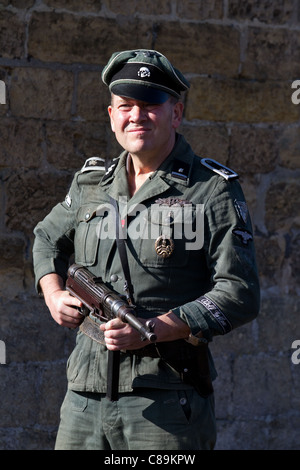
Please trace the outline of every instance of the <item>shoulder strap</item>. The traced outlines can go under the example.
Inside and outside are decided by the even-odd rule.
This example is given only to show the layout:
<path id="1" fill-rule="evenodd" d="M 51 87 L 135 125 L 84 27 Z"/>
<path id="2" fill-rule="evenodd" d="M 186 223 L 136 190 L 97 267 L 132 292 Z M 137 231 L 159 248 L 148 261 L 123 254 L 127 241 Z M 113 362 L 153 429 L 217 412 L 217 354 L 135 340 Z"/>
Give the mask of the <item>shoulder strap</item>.
<path id="1" fill-rule="evenodd" d="M 116 200 L 109 196 L 110 200 L 113 205 L 115 209 L 116 219 L 116 238 L 117 246 L 120 258 L 125 280 L 124 289 L 128 303 L 132 306 L 134 305 L 133 298 L 133 293 L 134 291 L 131 279 L 125 242 L 125 235 L 122 227 L 120 221 L 120 217 L 118 205 Z"/>
<path id="2" fill-rule="evenodd" d="M 235 179 L 238 178 L 238 174 L 236 172 L 229 168 L 212 159 L 208 158 L 202 158 L 201 161 L 202 164 L 214 172 L 220 175 L 227 180 L 231 179 Z"/>
<path id="3" fill-rule="evenodd" d="M 106 170 L 105 169 L 105 161 L 103 158 L 97 157 L 91 157 L 86 160 L 84 165 L 83 166 L 80 171 L 82 173 L 89 171 L 100 171 L 104 174 Z"/>

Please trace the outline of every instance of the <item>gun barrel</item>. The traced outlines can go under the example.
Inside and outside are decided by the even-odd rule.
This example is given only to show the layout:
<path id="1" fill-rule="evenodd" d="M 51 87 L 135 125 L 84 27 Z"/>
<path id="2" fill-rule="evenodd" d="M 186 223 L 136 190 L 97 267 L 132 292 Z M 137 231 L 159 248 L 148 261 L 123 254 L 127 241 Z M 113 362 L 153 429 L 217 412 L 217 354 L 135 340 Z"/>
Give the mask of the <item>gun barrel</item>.
<path id="1" fill-rule="evenodd" d="M 132 307 L 116 293 L 107 287 L 100 278 L 95 277 L 89 270 L 77 264 L 74 264 L 69 267 L 68 274 L 67 289 L 71 291 L 73 295 L 77 295 L 83 302 L 86 305 L 97 313 L 102 311 L 101 319 L 109 321 L 111 318 L 118 317 L 124 322 L 129 324 L 139 332 L 143 338 L 147 339 L 152 342 L 155 342 L 157 338 L 150 328 L 142 324 L 136 317 L 134 313 L 134 308 Z"/>
<path id="2" fill-rule="evenodd" d="M 125 312 L 121 319 L 123 321 L 128 323 L 140 333 L 142 337 L 146 338 L 147 339 L 151 342 L 155 342 L 157 338 L 156 334 L 150 330 L 147 326 L 145 326 L 140 322 L 138 321 L 136 317 L 129 312 Z"/>

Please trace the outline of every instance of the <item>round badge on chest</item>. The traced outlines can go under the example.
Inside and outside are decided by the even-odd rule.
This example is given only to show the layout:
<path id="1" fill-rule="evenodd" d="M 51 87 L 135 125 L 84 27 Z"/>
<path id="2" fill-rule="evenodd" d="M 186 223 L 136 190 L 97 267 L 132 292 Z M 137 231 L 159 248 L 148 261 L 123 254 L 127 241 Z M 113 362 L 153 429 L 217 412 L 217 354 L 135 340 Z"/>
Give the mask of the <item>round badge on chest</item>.
<path id="1" fill-rule="evenodd" d="M 155 248 L 157 255 L 163 258 L 167 258 L 170 257 L 174 250 L 174 241 L 170 238 L 163 235 L 160 235 L 155 242 Z"/>

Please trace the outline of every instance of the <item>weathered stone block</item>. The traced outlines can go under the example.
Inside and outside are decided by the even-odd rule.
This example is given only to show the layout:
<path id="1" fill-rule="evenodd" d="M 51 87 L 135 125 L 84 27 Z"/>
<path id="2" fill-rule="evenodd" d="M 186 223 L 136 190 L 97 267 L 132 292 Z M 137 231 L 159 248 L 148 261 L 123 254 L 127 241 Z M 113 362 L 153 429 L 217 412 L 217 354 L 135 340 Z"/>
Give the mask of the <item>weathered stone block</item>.
<path id="1" fill-rule="evenodd" d="M 260 276 L 272 280 L 272 285 L 274 277 L 276 279 L 280 272 L 284 258 L 285 253 L 282 246 L 281 239 L 278 235 L 276 235 L 266 238 L 257 236 L 255 240 L 256 252 L 258 268 L 259 268 Z"/>
<path id="2" fill-rule="evenodd" d="M 39 366 L 36 364 L 17 363 L 17 364 L 0 365 L 0 383 L 1 381 L 0 398 L 1 406 L 3 411 L 0 415 L 0 427 L 17 428 L 21 426 L 29 427 L 35 424 L 36 414 L 33 403 L 38 402 L 38 394 L 36 388 L 40 375 Z M 25 397 L 31 397 L 25 401 Z"/>
<path id="3" fill-rule="evenodd" d="M 56 168 L 62 170 L 74 170 L 74 172 L 82 167 L 84 162 L 84 155 L 76 148 L 75 141 L 78 131 L 83 124 L 79 122 L 68 122 L 59 123 L 55 121 L 50 121 L 46 123 L 45 130 L 46 134 L 45 141 L 47 161 Z"/>
<path id="4" fill-rule="evenodd" d="M 18 168 L 22 167 L 31 168 L 38 168 L 43 160 L 43 151 L 42 144 L 43 138 L 42 125 L 40 121 L 29 119 L 17 119 L 9 117 L 1 119 L 0 134 L 0 166 L 7 168 Z"/>
<path id="5" fill-rule="evenodd" d="M 6 313 L 5 321 L 2 322 L 0 330 L 0 338 L 6 343 L 7 365 L 20 362 L 36 362 L 66 360 L 66 354 L 74 344 L 74 332 L 60 326 L 54 321 L 43 299 L 38 297 L 37 293 L 31 298 L 24 298 L 24 291 L 9 302 L 4 302 L 1 306 Z M 55 342 L 49 340 L 50 338 L 55 338 Z"/>
<path id="6" fill-rule="evenodd" d="M 36 171 L 25 171 L 12 174 L 7 178 L 6 185 L 7 202 L 6 209 L 6 224 L 9 230 L 13 230 L 22 231 L 31 237 L 33 229 L 37 223 L 45 217 L 53 206 L 60 201 L 63 201 L 67 193 L 71 180 L 72 175 L 50 173 L 43 171 L 37 176 Z"/>
<path id="7" fill-rule="evenodd" d="M 14 267 L 14 264 L 11 265 L 4 270 L 0 269 L 0 297 L 10 300 L 15 298 L 24 292 L 24 268 L 18 267 Z M 20 260 L 18 260 L 16 264 L 20 264 Z"/>
<path id="8" fill-rule="evenodd" d="M 300 129 L 298 125 L 295 126 L 285 127 L 279 135 L 278 140 L 278 148 L 280 161 L 280 165 L 293 170 L 300 169 L 300 157 L 299 159 L 300 151 Z"/>
<path id="9" fill-rule="evenodd" d="M 78 78 L 76 108 L 75 116 L 76 114 L 77 119 L 89 121 L 106 122 L 109 120 L 107 108 L 110 103 L 110 96 L 107 88 L 102 81 L 100 72 L 86 72 L 80 72 Z"/>
<path id="10" fill-rule="evenodd" d="M 293 282 L 296 292 L 299 293 L 300 266 L 300 239 L 299 228 L 300 224 L 298 220 L 298 223 L 293 226 L 291 232 L 290 230 L 291 235 L 286 235 L 287 243 L 290 253 L 290 260 L 291 276 L 294 282 Z M 300 332 L 299 335 L 300 338 Z M 297 229 L 298 226 L 298 231 Z"/>
<path id="11" fill-rule="evenodd" d="M 223 125 L 211 125 L 195 126 L 183 125 L 179 131 L 184 135 L 196 154 L 203 158 L 205 157 L 212 158 L 223 164 L 227 163 L 229 144 L 229 138 L 226 127 Z"/>
<path id="12" fill-rule="evenodd" d="M 43 3 L 49 7 L 56 9 L 62 9 L 77 12 L 82 12 L 83 15 L 86 15 L 88 11 L 88 13 L 96 13 L 100 12 L 101 8 L 102 8 L 103 0 L 89 0 L 83 3 L 82 0 L 64 0 L 63 2 L 60 0 L 44 0 Z"/>
<path id="13" fill-rule="evenodd" d="M 266 421 L 266 434 L 268 437 L 268 449 L 273 450 L 299 450 L 300 434 L 300 417 L 298 412 L 297 414 L 297 406 L 294 408 L 295 412 L 293 413 L 287 413 L 283 416 L 273 415 L 272 417 L 268 417 Z"/>
<path id="14" fill-rule="evenodd" d="M 238 30 L 230 26 L 219 25 L 200 23 L 178 22 L 157 22 L 155 31 L 157 38 L 155 44 L 156 49 L 163 53 L 165 52 L 172 63 L 184 73 L 203 74 L 218 74 L 224 76 L 236 76 L 238 72 L 240 59 L 239 48 L 240 34 Z"/>
<path id="15" fill-rule="evenodd" d="M 104 18 L 91 16 L 78 16 L 66 13 L 50 12 L 34 12 L 29 25 L 29 32 L 28 51 L 30 55 L 37 59 L 44 61 L 68 63 L 95 64 L 106 64 L 111 54 L 117 50 L 135 49 L 137 44 L 141 48 L 150 48 L 152 35 L 151 28 L 147 23 L 134 18 L 128 18 L 123 22 L 121 17 L 116 20 L 108 18 Z"/>
<path id="16" fill-rule="evenodd" d="M 73 73 L 62 70 L 38 69 L 32 68 L 15 68 L 12 74 L 11 97 L 11 110 L 13 115 L 18 116 L 23 116 L 28 118 L 49 119 L 67 119 L 71 117 L 71 109 L 73 89 Z"/>
<path id="17" fill-rule="evenodd" d="M 54 448 L 55 438 L 57 429 L 50 426 L 42 427 L 38 425 L 33 425 L 28 428 L 24 428 L 20 426 L 0 429 L 0 450 L 53 450 Z"/>
<path id="18" fill-rule="evenodd" d="M 124 2 L 121 0 L 104 0 L 104 3 L 109 10 L 118 15 L 130 16 L 135 14 L 140 15 L 155 15 L 156 17 L 160 15 L 167 15 L 171 14 L 172 10 L 172 0 L 166 0 L 162 2 L 158 0 L 130 0 L 126 2 L 126 9 L 124 9 Z"/>
<path id="19" fill-rule="evenodd" d="M 270 79 L 292 80 L 300 76 L 300 32 L 295 30 L 291 31 L 287 29 L 265 29 L 257 28 L 249 28 L 248 37 L 248 43 L 245 62 L 243 66 L 242 76 L 263 80 Z"/>
<path id="20" fill-rule="evenodd" d="M 41 396 L 40 405 L 37 410 L 37 421 L 40 425 L 55 426 L 57 427 L 59 423 L 59 411 L 64 398 L 65 393 L 67 389 L 66 370 L 66 361 L 63 361 L 45 365 L 42 370 L 42 375 L 40 384 L 40 392 Z"/>
<path id="21" fill-rule="evenodd" d="M 106 134 L 105 127 L 98 123 L 74 121 L 75 122 L 66 122 L 59 124 L 56 122 L 48 122 L 46 125 L 46 145 L 47 161 L 56 168 L 62 170 L 70 170 L 77 171 L 82 167 L 86 159 L 93 156 L 106 157 Z"/>
<path id="22" fill-rule="evenodd" d="M 211 350 L 213 353 L 215 365 L 218 375 L 216 379 L 213 383 L 215 398 L 215 408 L 216 416 L 217 420 L 223 419 L 227 419 L 230 414 L 231 402 L 231 398 L 234 384 L 233 379 L 233 372 L 232 368 L 233 364 L 233 358 L 231 354 L 226 352 L 226 353 L 219 354 L 215 353 L 215 349 L 212 345 Z"/>
<path id="23" fill-rule="evenodd" d="M 290 97 L 290 87 L 288 83 L 274 81 L 266 82 L 259 82 L 227 79 L 192 78 L 192 86 L 187 96 L 186 114 L 185 115 L 187 120 L 192 120 L 197 119 L 224 122 L 232 121 L 249 123 L 260 122 L 266 123 L 279 122 L 289 123 L 298 121 L 300 117 L 300 108 L 292 104 Z"/>
<path id="24" fill-rule="evenodd" d="M 297 217 L 300 212 L 300 203 L 299 199 L 300 185 L 299 181 L 289 179 L 289 181 L 278 182 L 271 185 L 266 195 L 266 216 L 265 220 L 267 229 L 271 232 L 285 231 L 287 233 L 294 224 L 297 223 Z M 298 228 L 299 226 L 299 219 L 298 221 Z"/>
<path id="25" fill-rule="evenodd" d="M 4 0 L 0 3 L 4 6 L 12 6 L 19 9 L 28 9 L 32 7 L 35 2 L 34 0 Z"/>
<path id="26" fill-rule="evenodd" d="M 215 337 L 211 345 L 212 352 L 218 356 L 222 357 L 224 351 L 232 358 L 236 355 L 248 354 L 255 353 L 256 348 L 255 341 L 256 329 L 256 325 L 252 322 L 240 327 L 223 336 L 219 335 L 220 336 Z"/>
<path id="27" fill-rule="evenodd" d="M 24 264 L 25 243 L 24 239 L 15 235 L 9 234 L 0 234 L 0 270 L 4 270 L 9 268 L 13 266 L 22 269 Z"/>
<path id="28" fill-rule="evenodd" d="M 185 18 L 196 21 L 196 20 L 201 21 L 209 19 L 221 19 L 223 16 L 223 0 L 214 0 L 210 1 L 204 0 L 182 0 L 179 2 L 177 2 L 177 13 L 179 18 Z"/>
<path id="29" fill-rule="evenodd" d="M 230 156 L 229 163 L 238 174 L 245 175 L 263 173 L 268 173 L 274 170 L 278 161 L 278 148 L 276 140 L 278 132 L 275 128 L 271 127 L 263 128 L 256 126 L 233 126 L 231 130 L 230 147 Z"/>
<path id="30" fill-rule="evenodd" d="M 290 409 L 291 389 L 290 385 L 291 381 L 291 376 L 289 364 L 290 358 L 273 354 L 268 355 L 261 353 L 255 355 L 243 356 L 237 357 L 234 363 L 234 382 L 235 384 L 232 396 L 232 412 L 237 416 L 243 419 L 257 419 L 262 416 L 273 415 L 275 409 L 277 414 L 288 412 Z M 276 390 L 273 389 L 276 383 Z M 280 382 L 278 379 L 280 375 Z"/>
<path id="31" fill-rule="evenodd" d="M 290 359 L 290 366 L 292 366 L 291 357 L 291 347 L 293 340 L 298 339 L 300 328 L 300 321 L 299 316 L 300 302 L 297 295 L 291 295 L 284 297 L 280 295 L 264 295 L 262 301 L 260 314 L 257 319 L 259 332 L 258 337 L 257 346 L 260 352 L 270 354 L 281 356 Z M 268 328 L 264 328 L 264 325 L 268 325 Z M 289 382 L 291 388 L 293 383 Z"/>
<path id="32" fill-rule="evenodd" d="M 0 21 L 0 28 L 1 32 L 0 39 L 0 57 L 10 58 L 12 59 L 16 58 L 20 58 L 24 56 L 25 46 L 25 24 L 16 14 L 11 11 L 6 11 L 1 8 Z"/>
<path id="33" fill-rule="evenodd" d="M 83 123 L 80 127 L 76 129 L 74 136 L 74 142 L 75 148 L 77 152 L 83 155 L 84 160 L 88 158 L 93 156 L 97 156 L 106 159 L 108 158 L 107 147 L 107 137 L 106 126 L 102 124 L 88 123 Z"/>
<path id="34" fill-rule="evenodd" d="M 259 21 L 270 24 L 284 24 L 293 21 L 293 17 L 294 7 L 293 0 L 265 0 L 262 2 L 259 0 L 253 0 L 249 2 L 249 0 L 229 0 L 228 5 L 228 17 L 237 20 Z"/>

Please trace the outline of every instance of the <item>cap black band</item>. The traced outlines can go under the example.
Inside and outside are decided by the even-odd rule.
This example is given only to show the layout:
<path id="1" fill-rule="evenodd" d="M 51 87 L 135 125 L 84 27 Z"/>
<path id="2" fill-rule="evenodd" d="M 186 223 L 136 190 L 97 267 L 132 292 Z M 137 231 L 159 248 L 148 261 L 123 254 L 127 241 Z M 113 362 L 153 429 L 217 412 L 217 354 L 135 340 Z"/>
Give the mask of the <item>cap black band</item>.
<path id="1" fill-rule="evenodd" d="M 113 91 L 113 87 L 122 82 L 122 84 L 131 84 L 144 85 L 164 91 L 174 96 L 179 97 L 180 95 L 180 89 L 175 82 L 171 82 L 169 77 L 157 67 L 147 63 L 133 63 L 127 62 L 121 69 L 117 71 L 111 79 L 110 86 L 110 90 Z"/>
<path id="2" fill-rule="evenodd" d="M 111 87 L 111 92 L 115 95 L 123 97 L 129 98 L 148 103 L 155 104 L 161 104 L 165 102 L 169 99 L 171 95 L 158 89 L 148 86 L 139 86 L 135 84 L 129 83 L 131 84 L 121 83 L 117 83 Z"/>

